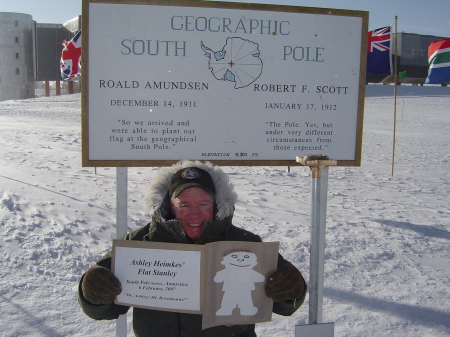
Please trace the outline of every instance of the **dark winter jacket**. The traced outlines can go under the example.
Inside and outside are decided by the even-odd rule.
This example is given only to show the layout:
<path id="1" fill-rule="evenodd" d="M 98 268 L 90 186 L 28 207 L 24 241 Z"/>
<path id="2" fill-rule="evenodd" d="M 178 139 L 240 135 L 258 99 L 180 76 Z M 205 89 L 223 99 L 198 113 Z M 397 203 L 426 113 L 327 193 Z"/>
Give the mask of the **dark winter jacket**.
<path id="1" fill-rule="evenodd" d="M 209 164 L 187 161 L 183 161 L 160 173 L 158 177 L 150 186 L 150 193 L 147 200 L 154 209 L 152 220 L 149 224 L 128 234 L 124 239 L 133 240 L 193 244 L 204 244 L 219 241 L 242 241 L 261 242 L 260 237 L 250 232 L 237 227 L 232 224 L 232 217 L 237 196 L 234 192 L 233 187 L 229 182 L 228 177 L 223 171 Z M 216 204 L 215 219 L 205 226 L 200 236 L 195 243 L 190 241 L 185 235 L 180 222 L 171 218 L 168 194 L 168 185 L 172 174 L 182 167 L 195 166 L 207 170 L 211 175 L 216 188 Z M 219 326 L 201 330 L 202 316 L 197 314 L 178 313 L 139 308 L 133 308 L 133 326 L 136 337 L 255 337 L 254 324 L 247 325 Z M 113 304 L 95 305 L 87 301 L 83 296 L 81 289 L 81 278 L 79 290 L 79 301 L 82 309 L 89 317 L 99 320 L 107 320 L 114 319 L 128 311 L 130 307 Z M 306 286 L 305 292 L 301 298 L 295 301 L 274 302 L 273 309 L 274 313 L 287 316 L 295 312 L 302 303 L 306 294 Z M 111 269 L 111 257 L 109 253 L 97 262 L 101 266 Z M 286 262 L 279 254 L 278 261 L 278 266 Z"/>

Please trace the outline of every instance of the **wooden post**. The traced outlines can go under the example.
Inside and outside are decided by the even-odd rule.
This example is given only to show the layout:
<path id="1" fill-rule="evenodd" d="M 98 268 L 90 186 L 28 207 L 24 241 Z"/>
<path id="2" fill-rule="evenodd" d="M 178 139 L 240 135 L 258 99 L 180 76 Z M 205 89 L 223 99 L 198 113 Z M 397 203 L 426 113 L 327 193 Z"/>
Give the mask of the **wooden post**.
<path id="1" fill-rule="evenodd" d="M 50 96 L 50 86 L 49 81 L 45 81 L 45 96 L 48 97 Z"/>
<path id="2" fill-rule="evenodd" d="M 55 88 L 56 92 L 56 94 L 58 97 L 61 93 L 60 81 L 58 80 L 57 79 Z"/>
<path id="3" fill-rule="evenodd" d="M 73 81 L 71 81 L 69 80 L 67 84 L 68 84 L 68 94 L 73 94 L 74 92 L 74 86 Z"/>
<path id="4" fill-rule="evenodd" d="M 398 47 L 397 40 L 397 22 L 398 16 L 395 16 L 394 26 L 395 36 L 395 44 L 394 71 L 394 117 L 393 138 L 393 143 L 391 173 L 392 177 L 394 177 L 395 156 L 396 138 L 396 119 L 397 91 L 397 45 Z"/>

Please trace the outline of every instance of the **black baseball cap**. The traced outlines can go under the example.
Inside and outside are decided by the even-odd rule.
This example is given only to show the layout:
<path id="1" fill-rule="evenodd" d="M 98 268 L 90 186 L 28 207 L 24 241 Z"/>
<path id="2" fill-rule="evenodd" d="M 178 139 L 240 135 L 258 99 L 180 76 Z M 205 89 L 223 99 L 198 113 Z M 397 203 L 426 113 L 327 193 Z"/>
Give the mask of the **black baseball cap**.
<path id="1" fill-rule="evenodd" d="M 181 192 L 190 187 L 197 187 L 201 188 L 209 194 L 213 196 L 215 195 L 215 187 L 211 177 L 209 173 L 202 169 L 195 167 L 189 167 L 178 170 L 172 177 L 169 189 L 169 197 L 176 198 Z"/>

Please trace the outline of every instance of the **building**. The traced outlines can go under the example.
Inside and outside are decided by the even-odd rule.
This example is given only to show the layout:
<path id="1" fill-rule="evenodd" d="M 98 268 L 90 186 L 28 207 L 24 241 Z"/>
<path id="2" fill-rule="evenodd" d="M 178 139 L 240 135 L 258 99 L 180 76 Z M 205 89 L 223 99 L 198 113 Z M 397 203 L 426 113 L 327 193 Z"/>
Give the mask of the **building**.
<path id="1" fill-rule="evenodd" d="M 35 75 L 34 71 L 35 57 L 35 23 L 32 19 L 31 15 L 18 13 L 0 13 L 0 100 L 28 98 L 34 96 L 34 87 Z"/>
<path id="2" fill-rule="evenodd" d="M 398 71 L 405 71 L 408 78 L 416 78 L 420 80 L 426 79 L 428 72 L 428 46 L 434 41 L 445 39 L 447 37 L 441 37 L 408 33 L 399 33 L 399 36 Z"/>
<path id="3" fill-rule="evenodd" d="M 0 101 L 14 99 L 30 98 L 35 96 L 34 85 L 36 81 L 61 81 L 60 66 L 60 60 L 62 47 L 61 41 L 70 40 L 81 27 L 81 16 L 62 24 L 41 24 L 34 21 L 31 15 L 19 13 L 0 12 Z"/>
<path id="4" fill-rule="evenodd" d="M 420 84 L 424 84 L 428 74 L 428 48 L 431 42 L 448 38 L 429 35 L 422 35 L 418 34 L 401 32 L 397 34 L 397 72 L 406 72 L 406 77 L 397 80 L 401 82 Z M 393 82 L 393 76 L 367 76 L 367 82 L 373 83 L 384 82 Z M 393 54 L 395 41 L 391 46 Z M 394 54 L 392 57 L 393 65 L 395 60 Z"/>

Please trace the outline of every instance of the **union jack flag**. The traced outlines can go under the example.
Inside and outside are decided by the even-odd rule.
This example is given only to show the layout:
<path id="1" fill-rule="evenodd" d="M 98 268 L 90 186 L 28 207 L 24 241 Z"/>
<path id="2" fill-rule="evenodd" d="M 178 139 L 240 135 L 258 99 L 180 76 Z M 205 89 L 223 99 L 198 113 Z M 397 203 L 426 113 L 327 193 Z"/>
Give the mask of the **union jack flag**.
<path id="1" fill-rule="evenodd" d="M 62 44 L 64 47 L 62 51 L 60 63 L 61 73 L 62 79 L 65 80 L 76 77 L 81 75 L 81 30 L 69 41 L 63 41 Z"/>
<path id="2" fill-rule="evenodd" d="M 368 32 L 367 66 L 367 70 L 366 75 L 370 76 L 373 75 L 387 75 L 392 74 L 392 66 L 391 55 L 392 55 L 390 46 L 391 42 L 391 26 L 387 26 Z"/>

